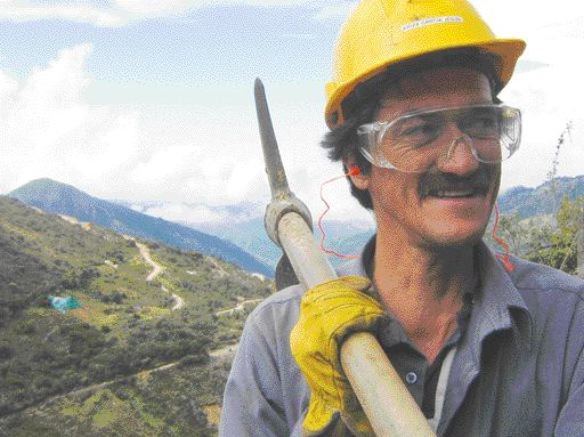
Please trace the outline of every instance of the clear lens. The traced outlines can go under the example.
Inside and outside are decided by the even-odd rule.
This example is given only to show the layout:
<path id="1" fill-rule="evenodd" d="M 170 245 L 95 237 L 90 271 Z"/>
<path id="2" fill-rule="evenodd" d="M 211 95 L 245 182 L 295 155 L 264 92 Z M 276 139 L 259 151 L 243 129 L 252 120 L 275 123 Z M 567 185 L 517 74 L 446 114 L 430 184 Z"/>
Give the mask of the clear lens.
<path id="1" fill-rule="evenodd" d="M 520 110 L 502 105 L 473 105 L 464 107 L 435 109 L 403 115 L 389 122 L 377 122 L 360 126 L 357 132 L 361 142 L 361 152 L 373 165 L 409 172 L 423 172 L 429 169 L 446 147 L 435 141 L 442 133 L 447 122 L 455 122 L 460 131 L 471 139 L 472 152 L 477 160 L 487 163 L 498 163 L 510 157 L 519 147 L 521 131 L 521 119 Z"/>

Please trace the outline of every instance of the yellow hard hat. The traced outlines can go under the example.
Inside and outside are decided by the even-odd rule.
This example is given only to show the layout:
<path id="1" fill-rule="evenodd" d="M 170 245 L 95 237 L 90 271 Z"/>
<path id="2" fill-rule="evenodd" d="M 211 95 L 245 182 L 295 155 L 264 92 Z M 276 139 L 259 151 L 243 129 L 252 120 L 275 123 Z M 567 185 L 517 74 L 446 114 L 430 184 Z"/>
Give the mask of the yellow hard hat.
<path id="1" fill-rule="evenodd" d="M 344 25 L 339 36 L 333 60 L 333 78 L 326 86 L 327 101 L 325 111 L 326 124 L 332 129 L 343 124 L 344 118 L 342 104 L 345 98 L 360 84 L 382 72 L 392 65 L 433 52 L 457 48 L 474 47 L 498 57 L 499 61 L 495 67 L 495 72 L 501 88 L 508 82 L 512 75 L 517 60 L 525 48 L 525 42 L 518 39 L 498 39 L 472 6 L 465 0 L 362 0 Z"/>

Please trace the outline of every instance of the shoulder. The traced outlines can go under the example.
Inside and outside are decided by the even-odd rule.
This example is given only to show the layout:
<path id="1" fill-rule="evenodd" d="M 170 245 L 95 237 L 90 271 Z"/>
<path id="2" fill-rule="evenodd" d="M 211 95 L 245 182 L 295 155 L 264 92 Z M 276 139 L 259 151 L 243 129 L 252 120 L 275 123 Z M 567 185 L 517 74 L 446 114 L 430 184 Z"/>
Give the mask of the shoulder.
<path id="1" fill-rule="evenodd" d="M 584 280 L 556 269 L 543 265 L 516 258 L 513 258 L 513 262 L 516 268 L 514 272 L 510 273 L 511 278 L 514 284 L 524 297 L 533 297 L 544 298 L 547 296 L 553 299 L 568 300 L 574 303 L 584 302 Z"/>
<path id="2" fill-rule="evenodd" d="M 512 257 L 511 258 L 514 269 L 510 272 L 505 269 L 490 248 L 485 245 L 480 247 L 479 257 L 483 282 L 483 299 L 488 305 L 490 318 L 503 320 L 507 318 L 508 311 L 520 327 L 530 326 L 529 332 L 536 335 L 530 338 L 534 341 L 542 341 L 557 342 L 557 338 L 564 338 L 579 331 L 584 331 L 584 281 L 577 277 L 543 265 Z"/>
<path id="3" fill-rule="evenodd" d="M 297 284 L 288 287 L 273 294 L 259 304 L 252 312 L 249 317 L 250 320 L 255 321 L 272 318 L 276 314 L 280 314 L 283 312 L 296 312 L 300 305 L 300 301 L 304 292 L 304 288 L 301 285 Z"/>
<path id="4" fill-rule="evenodd" d="M 275 345 L 282 341 L 287 341 L 289 333 L 298 320 L 298 317 L 301 299 L 305 289 L 299 285 L 293 285 L 275 293 L 263 301 L 251 312 L 246 321 L 244 329 L 244 334 L 264 337 L 268 343 Z"/>
<path id="5" fill-rule="evenodd" d="M 568 349 L 581 350 L 584 345 L 581 334 L 584 330 L 584 281 L 576 276 L 570 275 L 550 267 L 519 259 L 512 259 L 517 269 L 509 274 L 515 286 L 526 304 L 535 334 L 534 340 L 546 343 L 557 344 L 563 341 Z"/>
<path id="6" fill-rule="evenodd" d="M 297 321 L 298 309 L 303 290 L 302 286 L 291 286 L 272 295 L 257 306 L 247 318 L 241 339 L 234 358 L 225 390 L 220 435 L 289 435 L 290 430 L 301 415 L 308 398 L 308 390 L 300 372 L 291 354 L 289 344 L 289 332 Z"/>

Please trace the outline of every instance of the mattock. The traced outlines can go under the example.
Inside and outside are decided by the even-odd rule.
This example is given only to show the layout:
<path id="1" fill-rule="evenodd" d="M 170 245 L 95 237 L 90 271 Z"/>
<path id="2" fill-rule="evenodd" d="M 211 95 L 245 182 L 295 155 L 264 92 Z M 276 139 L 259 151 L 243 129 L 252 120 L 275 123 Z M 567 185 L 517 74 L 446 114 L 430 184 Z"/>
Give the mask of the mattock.
<path id="1" fill-rule="evenodd" d="M 272 196 L 271 201 L 266 208 L 265 223 L 266 231 L 272 240 L 284 250 L 284 257 L 279 264 L 283 270 L 288 259 L 299 282 L 307 289 L 336 278 L 336 273 L 326 258 L 320 251 L 311 232 L 312 221 L 308 207 L 290 191 L 275 136 L 263 84 L 259 78 L 255 82 L 255 99 L 264 158 Z M 435 436 L 426 419 L 397 372 L 391 364 L 375 337 L 369 333 L 355 333 L 345 340 L 341 348 L 341 361 L 343 369 L 367 416 L 377 436 L 382 437 L 392 436 L 396 437 Z"/>

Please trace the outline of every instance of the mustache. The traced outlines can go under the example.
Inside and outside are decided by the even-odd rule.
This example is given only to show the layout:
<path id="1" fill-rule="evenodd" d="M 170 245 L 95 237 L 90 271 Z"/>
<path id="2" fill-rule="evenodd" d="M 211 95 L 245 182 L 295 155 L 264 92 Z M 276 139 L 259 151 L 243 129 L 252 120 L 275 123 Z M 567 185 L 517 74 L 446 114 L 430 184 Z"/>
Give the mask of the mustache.
<path id="1" fill-rule="evenodd" d="M 470 189 L 474 192 L 481 195 L 486 195 L 491 185 L 492 180 L 496 173 L 494 167 L 481 163 L 476 171 L 471 175 L 462 177 L 457 175 L 439 172 L 430 172 L 426 173 L 419 178 L 418 185 L 418 193 L 421 199 L 440 191 L 465 191 Z"/>

